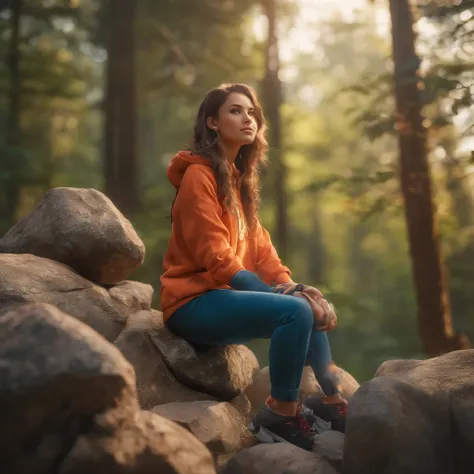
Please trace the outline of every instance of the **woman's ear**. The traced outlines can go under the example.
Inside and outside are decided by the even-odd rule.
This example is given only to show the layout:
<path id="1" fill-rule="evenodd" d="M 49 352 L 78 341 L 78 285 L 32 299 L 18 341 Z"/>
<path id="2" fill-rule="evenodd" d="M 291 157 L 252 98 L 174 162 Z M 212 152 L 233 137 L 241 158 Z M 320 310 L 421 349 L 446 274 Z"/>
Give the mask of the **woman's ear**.
<path id="1" fill-rule="evenodd" d="M 206 123 L 209 129 L 210 128 L 212 130 L 217 132 L 218 128 L 217 125 L 217 121 L 212 117 L 208 117 Z"/>

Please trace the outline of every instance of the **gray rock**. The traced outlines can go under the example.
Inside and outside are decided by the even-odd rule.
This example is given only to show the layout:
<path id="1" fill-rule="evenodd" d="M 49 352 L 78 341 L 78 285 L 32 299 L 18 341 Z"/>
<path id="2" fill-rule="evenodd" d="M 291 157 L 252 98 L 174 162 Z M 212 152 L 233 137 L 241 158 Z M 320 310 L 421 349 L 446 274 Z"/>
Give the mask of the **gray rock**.
<path id="1" fill-rule="evenodd" d="M 344 445 L 345 435 L 337 431 L 331 431 L 333 430 L 317 434 L 314 438 L 313 447 L 312 451 L 324 457 L 338 472 L 342 472 L 343 465 Z"/>
<path id="2" fill-rule="evenodd" d="M 221 400 L 229 401 L 243 393 L 252 382 L 259 369 L 258 361 L 252 351 L 243 345 L 231 345 L 210 347 L 205 349 L 197 349 L 183 339 L 175 335 L 163 325 L 151 337 L 153 342 L 161 354 L 166 364 L 178 381 L 198 391 L 210 394 Z"/>
<path id="3" fill-rule="evenodd" d="M 397 379 L 419 388 L 429 393 L 435 394 L 441 392 L 448 392 L 454 389 L 474 386 L 474 349 L 454 351 L 444 355 L 424 360 L 390 360 L 383 363 L 376 372 L 375 377 L 386 376 Z"/>
<path id="4" fill-rule="evenodd" d="M 188 430 L 198 439 L 216 456 L 224 454 L 234 453 L 241 449 L 246 439 L 249 435 L 247 428 L 247 420 L 237 409 L 227 402 L 197 401 L 196 402 L 178 403 L 170 403 L 155 407 L 152 411 L 179 424 Z"/>
<path id="5" fill-rule="evenodd" d="M 241 393 L 241 394 L 234 398 L 230 401 L 230 404 L 234 407 L 248 419 L 249 419 L 253 416 L 251 414 L 252 406 L 249 399 L 248 398 L 245 393 Z"/>
<path id="6" fill-rule="evenodd" d="M 453 460 L 452 441 L 450 430 L 450 414 L 448 398 L 442 394 L 433 396 L 418 388 L 390 377 L 378 377 L 362 385 L 349 402 L 345 437 L 343 474 L 365 474 L 370 471 L 379 474 L 401 473 L 406 474 L 458 474 Z"/>
<path id="7" fill-rule="evenodd" d="M 137 390 L 141 408 L 150 409 L 156 406 L 172 402 L 184 402 L 200 400 L 213 400 L 212 396 L 194 390 L 176 380 L 174 376 L 165 364 L 160 353 L 150 338 L 162 325 L 162 314 L 154 309 L 147 311 L 140 311 L 131 315 L 128 319 L 126 329 L 122 332 L 114 343 L 135 369 L 137 384 Z"/>
<path id="8" fill-rule="evenodd" d="M 116 424 L 116 428 L 110 436 L 103 430 L 89 433 L 80 437 L 58 470 L 58 474 L 215 474 L 215 468 L 211 454 L 200 441 L 182 427 L 152 412 L 143 411 L 136 414 L 132 423 L 124 423 L 120 426 Z"/>
<path id="9" fill-rule="evenodd" d="M 131 224 L 104 194 L 94 189 L 86 189 L 61 187 L 49 190 L 30 214 L 22 219 L 0 239 L 0 253 L 31 254 L 64 263 L 89 280 L 104 284 L 114 284 L 126 279 L 142 263 L 145 253 L 144 245 Z"/>
<path id="10" fill-rule="evenodd" d="M 426 360 L 392 360 L 384 362 L 376 372 L 376 377 L 382 379 L 388 377 L 401 381 L 426 394 L 432 403 L 436 404 L 435 412 L 431 422 L 436 432 L 443 436 L 444 443 L 452 447 L 451 461 L 456 467 L 456 473 L 469 473 L 474 472 L 474 453 L 472 449 L 474 442 L 474 374 L 474 349 L 456 351 Z M 443 449 L 436 449 L 436 463 L 441 469 L 445 464 L 438 458 L 443 456 Z M 445 470 L 447 474 L 452 471 Z M 419 423 L 416 418 L 414 423 Z"/>
<path id="11" fill-rule="evenodd" d="M 473 448 L 474 444 L 474 386 L 460 388 L 453 391 L 450 398 L 451 420 L 451 441 L 453 448 L 453 453 L 454 463 L 457 468 L 457 474 L 471 474 L 474 470 L 474 452 Z"/>
<path id="12" fill-rule="evenodd" d="M 41 302 L 54 305 L 69 315 L 73 316 L 94 329 L 110 341 L 115 340 L 125 326 L 130 309 L 112 298 L 106 289 L 89 281 L 82 277 L 65 265 L 48 259 L 28 254 L 19 255 L 13 254 L 0 254 L 0 317 L 8 311 L 18 307 L 25 303 Z"/>
<path id="13" fill-rule="evenodd" d="M 314 453 L 303 450 L 294 445 L 286 443 L 279 443 L 275 444 L 261 444 L 241 451 L 226 464 L 222 471 L 222 474 L 298 474 L 337 474 L 337 472 L 323 457 Z"/>
<path id="14" fill-rule="evenodd" d="M 94 416 L 116 407 L 119 402 L 122 406 L 122 417 L 132 417 L 132 413 L 138 409 L 133 369 L 116 349 L 92 329 L 50 305 L 40 304 L 22 305 L 22 307 L 3 316 L 0 320 L 0 443 L 0 464 L 4 474 L 48 474 L 56 471 L 57 464 L 68 452 L 80 434 L 90 429 Z"/>
<path id="15" fill-rule="evenodd" d="M 130 309 L 131 312 L 142 310 L 150 310 L 151 308 L 153 295 L 154 291 L 151 285 L 136 281 L 127 280 L 111 287 L 108 291 L 111 297 L 122 305 Z"/>

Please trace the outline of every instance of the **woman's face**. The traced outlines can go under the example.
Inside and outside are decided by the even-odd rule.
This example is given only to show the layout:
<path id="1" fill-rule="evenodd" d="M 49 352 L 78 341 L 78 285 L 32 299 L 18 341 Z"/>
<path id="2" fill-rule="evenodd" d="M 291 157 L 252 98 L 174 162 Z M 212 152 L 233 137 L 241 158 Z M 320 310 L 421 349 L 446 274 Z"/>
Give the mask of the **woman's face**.
<path id="1" fill-rule="evenodd" d="M 208 127 L 219 133 L 220 140 L 230 145 L 241 146 L 251 144 L 255 139 L 258 127 L 255 115 L 255 109 L 250 99 L 245 95 L 235 92 L 230 94 L 226 101 L 219 110 L 217 119 L 211 118 L 208 119 Z"/>

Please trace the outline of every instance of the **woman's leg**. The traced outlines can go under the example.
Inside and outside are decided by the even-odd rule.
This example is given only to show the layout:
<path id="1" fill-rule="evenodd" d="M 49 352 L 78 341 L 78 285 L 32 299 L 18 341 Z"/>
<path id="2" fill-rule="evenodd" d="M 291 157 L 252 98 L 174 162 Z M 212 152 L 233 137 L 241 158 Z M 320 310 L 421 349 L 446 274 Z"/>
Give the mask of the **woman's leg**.
<path id="1" fill-rule="evenodd" d="M 337 381 L 330 371 L 330 366 L 332 362 L 331 352 L 327 333 L 317 331 L 313 331 L 310 338 L 310 342 L 308 352 L 308 361 L 313 370 L 318 381 L 324 393 L 324 397 L 312 395 L 305 400 L 305 406 L 311 410 L 313 415 L 315 415 L 330 423 L 333 430 L 344 432 L 347 407 L 347 401 L 340 395 Z"/>
<path id="2" fill-rule="evenodd" d="M 337 394 L 338 390 L 337 385 L 331 374 L 329 369 L 332 362 L 332 358 L 330 346 L 327 333 L 314 330 L 311 335 L 309 344 L 307 360 L 314 372 L 316 378 L 326 396 L 329 397 Z"/>
<path id="3" fill-rule="evenodd" d="M 311 308 L 306 300 L 290 296 L 269 293 L 226 290 L 214 290 L 199 296 L 175 312 L 166 323 L 171 331 L 192 343 L 218 345 L 240 343 L 259 338 L 271 338 L 270 347 L 270 364 L 271 396 L 278 400 L 292 402 L 298 400 L 298 393 L 314 320 Z"/>

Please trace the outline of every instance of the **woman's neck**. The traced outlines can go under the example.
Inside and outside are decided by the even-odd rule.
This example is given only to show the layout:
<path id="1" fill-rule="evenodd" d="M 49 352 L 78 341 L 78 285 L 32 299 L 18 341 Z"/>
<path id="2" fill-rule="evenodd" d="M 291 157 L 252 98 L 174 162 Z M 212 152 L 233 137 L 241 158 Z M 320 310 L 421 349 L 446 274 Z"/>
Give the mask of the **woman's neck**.
<path id="1" fill-rule="evenodd" d="M 240 150 L 240 146 L 231 144 L 228 144 L 224 142 L 220 142 L 219 144 L 220 150 L 221 148 L 222 157 L 232 165 L 235 161 L 238 155 Z"/>

